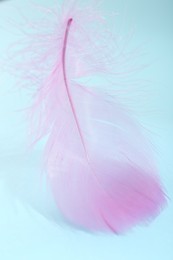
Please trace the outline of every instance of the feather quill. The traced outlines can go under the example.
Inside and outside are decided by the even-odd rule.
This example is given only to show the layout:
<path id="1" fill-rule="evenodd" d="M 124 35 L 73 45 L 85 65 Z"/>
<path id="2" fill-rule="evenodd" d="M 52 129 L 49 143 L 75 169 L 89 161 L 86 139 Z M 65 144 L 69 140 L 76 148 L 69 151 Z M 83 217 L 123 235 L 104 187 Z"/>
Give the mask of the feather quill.
<path id="1" fill-rule="evenodd" d="M 117 36 L 113 34 L 107 29 L 105 19 L 98 10 L 99 2 L 94 0 L 91 5 L 84 5 L 78 1 L 64 1 L 58 15 L 53 11 L 47 10 L 58 19 L 55 28 L 50 35 L 39 36 L 39 42 L 36 36 L 35 46 L 41 49 L 45 43 L 48 47 L 44 56 L 35 54 L 32 61 L 32 70 L 38 71 L 38 63 L 40 67 L 40 72 L 47 74 L 34 96 L 34 102 L 29 112 L 31 125 L 31 135 L 34 139 L 34 143 L 45 136 L 49 135 L 45 151 L 45 165 L 51 187 L 58 207 L 66 219 L 77 226 L 94 231 L 110 231 L 116 233 L 121 233 L 140 223 L 145 223 L 154 218 L 164 206 L 166 201 L 164 192 L 157 174 L 157 168 L 154 162 L 150 144 L 145 135 L 141 126 L 119 100 L 115 89 L 108 79 L 106 86 L 94 87 L 88 87 L 77 80 L 78 78 L 96 75 L 106 78 L 114 76 L 117 82 L 122 82 L 125 77 L 136 70 L 136 65 L 132 60 L 132 53 L 125 53 L 124 49 L 119 46 Z M 47 73 L 44 66 L 50 56 L 52 60 L 52 69 Z M 30 81 L 35 81 L 30 73 Z M 34 38 L 31 46 L 34 51 Z"/>

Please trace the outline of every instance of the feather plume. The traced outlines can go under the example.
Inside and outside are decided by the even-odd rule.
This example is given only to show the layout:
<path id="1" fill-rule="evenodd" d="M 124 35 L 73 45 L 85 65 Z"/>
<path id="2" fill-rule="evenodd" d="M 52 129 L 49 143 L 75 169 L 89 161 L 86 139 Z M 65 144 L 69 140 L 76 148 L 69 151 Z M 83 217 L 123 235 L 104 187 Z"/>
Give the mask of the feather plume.
<path id="1" fill-rule="evenodd" d="M 75 225 L 94 231 L 110 231 L 116 233 L 121 233 L 140 223 L 145 223 L 154 218 L 164 206 L 166 201 L 164 192 L 158 177 L 150 143 L 145 136 L 143 129 L 130 112 L 120 101 L 114 85 L 128 81 L 128 75 L 137 70 L 136 64 L 132 58 L 136 55 L 130 52 L 126 52 L 118 39 L 118 36 L 109 31 L 103 16 L 99 10 L 99 2 L 94 0 L 90 6 L 74 1 L 64 1 L 62 6 L 57 13 L 52 10 L 47 10 L 56 20 L 55 26 L 51 33 L 37 36 L 33 38 L 30 48 L 33 54 L 31 63 L 32 67 L 28 75 L 30 82 L 41 83 L 34 97 L 34 101 L 29 113 L 31 125 L 30 133 L 35 142 L 48 135 L 48 139 L 45 151 L 45 165 L 51 187 L 58 207 L 66 219 Z M 81 83 L 78 79 L 93 76 L 104 78 L 104 85 L 90 87 Z M 115 80 L 113 84 L 110 80 L 113 76 Z M 36 71 L 36 76 L 31 72 Z M 47 51 L 42 55 L 46 47 Z"/>

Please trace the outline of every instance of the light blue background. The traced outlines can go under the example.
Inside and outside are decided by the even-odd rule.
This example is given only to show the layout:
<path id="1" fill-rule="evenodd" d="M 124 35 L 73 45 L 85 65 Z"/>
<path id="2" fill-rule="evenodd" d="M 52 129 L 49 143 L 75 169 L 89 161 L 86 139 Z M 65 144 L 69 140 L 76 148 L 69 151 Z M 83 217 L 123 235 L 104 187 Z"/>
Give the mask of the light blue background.
<path id="1" fill-rule="evenodd" d="M 150 67 L 141 75 L 151 80 L 152 95 L 135 109 L 140 118 L 152 133 L 153 141 L 156 145 L 157 160 L 161 176 L 169 197 L 168 207 L 161 214 L 158 218 L 147 227 L 138 227 L 124 236 L 87 233 L 83 231 L 74 229 L 65 224 L 59 217 L 48 187 L 39 174 L 39 169 L 41 157 L 41 150 L 38 146 L 31 152 L 25 152 L 26 146 L 26 125 L 24 115 L 17 110 L 27 106 L 28 98 L 25 93 L 17 88 L 14 77 L 2 71 L 0 75 L 0 260 L 7 260 L 123 260 L 173 260 L 173 206 L 172 202 L 173 194 L 173 153 L 172 149 L 173 141 L 173 69 L 173 2 L 169 0 L 137 0 L 115 1 L 106 1 L 105 10 L 113 7 L 121 13 L 122 11 L 129 22 L 135 25 L 135 35 L 133 39 L 133 45 L 145 42 L 145 48 L 148 54 L 147 58 L 151 63 Z M 32 16 L 39 16 L 39 12 L 32 13 L 29 1 L 19 1 L 11 0 L 0 4 L 0 57 L 2 57 L 8 46 L 21 37 L 10 23 L 11 18 L 17 25 L 22 20 L 17 11 L 11 6 L 18 6 L 23 13 Z M 54 1 L 36 0 L 32 2 L 51 6 Z M 123 28 L 126 29 L 126 22 Z"/>

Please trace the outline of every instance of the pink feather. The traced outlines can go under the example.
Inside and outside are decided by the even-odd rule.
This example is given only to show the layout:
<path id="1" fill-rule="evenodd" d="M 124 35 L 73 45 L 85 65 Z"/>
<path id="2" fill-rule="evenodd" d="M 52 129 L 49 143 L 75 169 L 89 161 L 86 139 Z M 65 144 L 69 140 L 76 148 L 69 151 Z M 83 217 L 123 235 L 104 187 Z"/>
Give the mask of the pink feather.
<path id="1" fill-rule="evenodd" d="M 31 123 L 31 134 L 34 138 L 35 142 L 49 133 L 45 154 L 45 163 L 49 181 L 58 207 L 66 219 L 77 226 L 92 230 L 111 231 L 117 233 L 123 232 L 137 224 L 149 221 L 159 213 L 166 201 L 164 193 L 157 175 L 157 170 L 153 160 L 150 144 L 143 132 L 142 128 L 124 106 L 120 104 L 116 90 L 108 80 L 105 87 L 88 87 L 79 83 L 78 78 L 92 76 L 108 78 L 114 76 L 117 82 L 123 82 L 123 78 L 136 70 L 136 66 L 131 59 L 131 53 L 125 53 L 124 49 L 119 46 L 117 36 L 112 34 L 107 28 L 105 20 L 98 9 L 98 1 L 93 1 L 92 6 L 83 5 L 76 1 L 65 1 L 59 15 L 56 15 L 57 22 L 55 30 L 49 35 L 39 36 L 40 44 L 35 46 L 39 47 L 38 54 L 44 44 L 49 44 L 44 56 L 35 54 L 32 63 L 32 68 L 37 71 L 38 64 L 46 75 L 44 64 L 51 58 L 53 69 L 39 88 L 36 94 L 34 103 L 30 111 Z M 34 50 L 34 41 L 33 39 L 32 50 Z"/>

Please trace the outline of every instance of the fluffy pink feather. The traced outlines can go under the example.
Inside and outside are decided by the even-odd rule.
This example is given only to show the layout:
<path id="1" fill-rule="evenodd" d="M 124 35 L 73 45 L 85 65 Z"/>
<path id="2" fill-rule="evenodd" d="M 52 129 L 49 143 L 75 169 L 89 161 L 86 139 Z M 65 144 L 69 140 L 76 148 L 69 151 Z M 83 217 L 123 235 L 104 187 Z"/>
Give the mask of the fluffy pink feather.
<path id="1" fill-rule="evenodd" d="M 150 145 L 141 127 L 134 119 L 130 113 L 118 100 L 116 90 L 108 80 L 106 86 L 94 87 L 88 87 L 79 83 L 78 78 L 88 76 L 114 77 L 116 82 L 122 82 L 123 78 L 136 70 L 136 65 L 131 58 L 131 53 L 126 52 L 118 44 L 117 36 L 110 33 L 106 26 L 105 20 L 98 10 L 98 1 L 93 1 L 91 6 L 81 4 L 77 1 L 65 1 L 59 14 L 56 14 L 57 23 L 55 28 L 50 35 L 39 36 L 40 44 L 36 36 L 35 46 L 39 47 L 38 54 L 36 48 L 32 63 L 32 69 L 38 71 L 38 66 L 47 77 L 37 91 L 34 103 L 30 111 L 31 123 L 31 134 L 34 138 L 35 142 L 49 133 L 45 154 L 45 163 L 49 181 L 58 207 L 66 219 L 78 226 L 91 230 L 111 231 L 117 233 L 123 232 L 137 224 L 148 221 L 157 215 L 165 204 L 165 196 L 157 175 L 157 170 L 153 161 Z M 44 66 L 51 56 L 52 70 L 48 74 Z M 44 56 L 39 54 L 42 44 L 48 47 Z M 34 50 L 34 38 L 33 40 L 32 51 Z M 30 76 L 31 80 L 35 79 Z"/>

